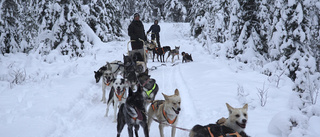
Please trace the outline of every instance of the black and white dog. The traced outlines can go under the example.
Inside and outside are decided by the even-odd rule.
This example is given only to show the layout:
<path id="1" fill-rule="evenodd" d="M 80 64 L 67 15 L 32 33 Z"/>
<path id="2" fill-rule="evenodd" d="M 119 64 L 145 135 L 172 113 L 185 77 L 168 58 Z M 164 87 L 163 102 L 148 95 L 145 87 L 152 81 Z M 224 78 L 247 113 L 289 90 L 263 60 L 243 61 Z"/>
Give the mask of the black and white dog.
<path id="1" fill-rule="evenodd" d="M 117 110 L 117 109 L 121 104 L 125 102 L 126 98 L 127 98 L 126 91 L 127 85 L 126 87 L 125 80 L 123 78 L 117 77 L 112 86 L 109 95 L 109 97 L 107 105 L 106 112 L 105 116 L 107 117 L 108 115 L 109 107 L 111 103 L 113 103 L 114 113 L 114 121 L 112 122 L 116 122 Z"/>
<path id="2" fill-rule="evenodd" d="M 137 77 L 138 81 L 138 88 L 141 88 L 142 95 L 144 99 L 144 105 L 147 110 L 147 106 L 154 101 L 155 97 L 156 96 L 159 89 L 158 85 L 157 84 L 155 79 L 151 78 L 150 79 L 150 75 L 148 75 L 148 71 L 147 69 L 144 73 L 140 73 Z"/>
<path id="3" fill-rule="evenodd" d="M 193 55 L 183 52 L 181 54 L 183 58 L 182 61 L 183 64 L 185 62 L 189 62 L 193 61 L 192 56 Z"/>
<path id="4" fill-rule="evenodd" d="M 102 97 L 101 101 L 104 103 L 106 103 L 106 95 L 105 97 L 106 91 L 106 87 L 109 86 L 111 87 L 117 75 L 120 74 L 120 75 L 124 73 L 124 69 L 123 64 L 121 61 L 117 61 L 117 60 L 110 63 L 108 62 L 107 61 L 106 65 L 102 66 L 98 71 L 94 71 L 95 75 L 96 83 L 98 83 L 102 76 Z"/>
<path id="5" fill-rule="evenodd" d="M 133 92 L 131 88 L 129 86 L 129 94 L 127 99 L 126 102 L 121 105 L 119 111 L 117 119 L 117 137 L 120 137 L 120 135 L 125 125 L 127 124 L 129 137 L 133 137 L 133 126 L 135 129 L 135 136 L 138 137 L 138 131 L 140 126 L 143 128 L 145 137 L 149 137 L 149 133 L 147 123 L 147 118 L 145 113 L 144 100 L 139 87 L 136 92 Z"/>

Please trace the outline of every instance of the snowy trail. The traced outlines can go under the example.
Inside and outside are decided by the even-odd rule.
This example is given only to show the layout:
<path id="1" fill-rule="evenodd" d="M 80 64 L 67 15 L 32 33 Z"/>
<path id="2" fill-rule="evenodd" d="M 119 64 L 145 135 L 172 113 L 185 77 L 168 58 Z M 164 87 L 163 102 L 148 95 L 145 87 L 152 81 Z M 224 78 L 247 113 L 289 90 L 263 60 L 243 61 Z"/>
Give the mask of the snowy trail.
<path id="1" fill-rule="evenodd" d="M 69 103 L 67 108 L 60 110 L 52 114 L 57 121 L 54 130 L 48 135 L 53 137 L 60 136 L 93 136 L 97 137 L 110 136 L 116 136 L 116 123 L 112 123 L 113 117 L 113 110 L 114 109 L 110 108 L 108 117 L 104 117 L 106 106 L 107 105 L 100 102 L 102 93 L 101 92 L 101 85 L 100 81 L 97 85 L 94 81 L 93 76 L 90 76 L 90 80 L 88 80 L 91 86 L 87 86 L 77 92 L 77 96 L 74 100 Z M 171 62 L 164 66 L 160 67 L 156 70 L 150 72 L 151 77 L 157 80 L 160 89 L 155 99 L 164 99 L 161 93 L 164 93 L 168 95 L 172 95 L 177 87 L 178 88 L 183 99 L 184 105 L 182 106 L 181 119 L 188 116 L 194 112 L 193 108 L 188 108 L 183 106 L 190 106 L 186 104 L 192 102 L 189 93 L 188 95 L 189 90 L 185 83 L 186 82 L 181 82 L 183 79 L 180 70 L 180 64 L 176 66 L 171 66 Z M 113 61 L 111 59 L 122 60 L 122 54 L 126 54 L 126 48 L 117 47 L 119 48 L 116 50 L 118 53 L 111 53 L 115 51 L 113 51 L 106 49 L 102 50 L 98 48 L 97 59 L 97 63 L 93 64 L 101 64 L 105 63 L 105 59 L 101 57 L 101 53 L 106 51 L 118 56 L 112 58 L 107 58 L 107 61 Z M 158 128 L 158 123 L 153 122 L 150 133 L 153 137 L 157 137 L 160 136 Z M 153 65 L 157 66 L 162 64 L 156 61 L 154 62 L 149 58 L 148 68 Z M 187 136 L 189 132 L 181 131 L 177 130 L 177 136 Z M 180 120 L 179 126 L 187 126 L 183 128 L 189 128 L 193 126 L 189 125 L 182 120 Z M 170 137 L 171 131 L 171 127 L 165 127 L 165 135 Z M 122 131 L 121 136 L 126 137 L 128 135 L 126 126 Z M 182 36 L 175 34 L 167 37 L 175 37 L 174 40 L 183 41 L 178 37 Z M 142 130 L 140 127 L 139 134 L 143 136 Z M 181 62 L 181 56 L 179 60 L 175 59 L 175 62 Z M 122 42 L 121 45 L 126 46 L 125 42 Z M 111 90 L 107 87 L 107 93 Z M 114 49 L 114 47 L 105 47 L 107 48 Z M 114 43 L 115 45 L 120 43 Z M 165 60 L 167 56 L 166 54 Z"/>
<path id="2" fill-rule="evenodd" d="M 54 61 L 45 64 L 38 55 L 32 55 L 26 56 L 21 54 L 9 55 L 3 61 L 0 57 L 1 65 L 8 68 L 25 68 L 31 78 L 24 85 L 15 85 L 12 89 L 9 82 L 0 81 L 0 135 L 12 137 L 113 137 L 117 135 L 116 126 L 113 122 L 113 108 L 109 108 L 109 116 L 104 118 L 107 104 L 100 102 L 102 94 L 101 87 L 101 82 L 95 84 L 94 71 L 105 65 L 106 61 L 123 60 L 123 55 L 127 53 L 127 41 L 114 41 L 107 43 L 101 43 L 94 46 L 92 50 L 86 57 L 74 59 L 53 54 L 46 59 Z M 249 118 L 246 130 L 249 135 L 256 137 L 279 137 L 268 132 L 268 125 L 273 116 L 279 112 L 288 109 L 288 101 L 292 84 L 289 79 L 282 79 L 280 88 L 276 88 L 272 83 L 268 83 L 267 76 L 261 74 L 240 63 L 217 58 L 211 55 L 195 40 L 189 36 L 190 25 L 185 23 L 160 23 L 161 29 L 160 37 L 162 46 L 169 46 L 173 48 L 180 45 L 180 52 L 184 51 L 192 54 L 194 62 L 188 63 L 181 63 L 181 54 L 179 61 L 175 56 L 175 61 L 178 65 L 172 66 L 171 58 L 162 66 L 155 70 L 148 73 L 155 79 L 160 89 L 155 99 L 164 100 L 161 92 L 171 96 L 176 88 L 180 91 L 182 109 L 179 117 L 178 126 L 183 128 L 190 129 L 196 124 L 204 125 L 215 122 L 222 117 L 227 117 L 228 113 L 225 103 L 228 103 L 235 107 L 242 107 L 243 103 L 249 103 Z M 270 88 L 268 95 L 268 103 L 266 107 L 261 107 L 257 95 L 257 88 L 261 88 L 266 81 L 266 87 Z M 150 136 L 155 137 L 160 136 L 157 122 L 152 122 Z M 237 96 L 237 88 L 243 85 L 246 96 L 241 97 Z M 175 137 L 186 137 L 189 133 L 178 129 Z M 158 61 L 153 62 L 149 58 L 148 68 L 161 65 Z M 170 136 L 172 127 L 164 127 L 165 136 Z M 127 126 L 121 132 L 121 137 L 128 137 Z M 143 137 L 143 131 L 140 127 L 139 135 Z M 146 24 L 145 29 L 149 28 L 152 24 Z M 107 88 L 106 96 L 111 88 Z"/>

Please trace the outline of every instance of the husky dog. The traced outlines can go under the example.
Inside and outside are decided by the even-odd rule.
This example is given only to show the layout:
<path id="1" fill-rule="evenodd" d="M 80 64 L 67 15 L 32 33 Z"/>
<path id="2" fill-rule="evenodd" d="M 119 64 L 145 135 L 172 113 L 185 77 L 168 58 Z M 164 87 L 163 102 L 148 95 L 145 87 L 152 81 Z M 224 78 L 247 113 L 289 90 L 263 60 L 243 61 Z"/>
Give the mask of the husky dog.
<path id="1" fill-rule="evenodd" d="M 95 75 L 94 76 L 97 84 L 99 82 L 105 70 L 106 72 L 107 68 L 106 66 L 104 66 L 100 67 L 97 71 L 94 71 Z"/>
<path id="2" fill-rule="evenodd" d="M 190 62 L 193 61 L 191 54 L 190 54 L 183 52 L 181 54 L 183 58 L 182 61 L 182 63 L 186 62 Z"/>
<path id="3" fill-rule="evenodd" d="M 118 105 L 119 107 L 123 102 L 124 104 L 127 95 L 126 94 L 126 87 L 124 79 L 118 77 L 114 82 L 111 88 L 109 95 L 109 97 L 107 105 L 106 112 L 105 116 L 107 117 L 108 115 L 109 107 L 111 103 L 113 103 L 114 109 L 114 122 L 116 122 L 116 117 Z"/>
<path id="4" fill-rule="evenodd" d="M 102 77 L 102 97 L 101 101 L 104 103 L 106 103 L 106 90 L 107 86 L 112 86 L 113 82 L 114 82 L 115 78 L 114 74 L 112 73 L 112 69 L 109 63 L 107 65 L 107 69 L 103 72 Z"/>
<path id="5" fill-rule="evenodd" d="M 145 45 L 146 49 L 145 48 L 147 55 L 147 56 L 151 58 L 153 54 L 153 51 L 157 46 L 156 42 L 153 40 L 152 39 L 149 43 L 149 41 L 145 42 L 146 47 Z"/>
<path id="6" fill-rule="evenodd" d="M 150 103 L 154 101 L 156 95 L 159 89 L 158 85 L 157 84 L 155 79 L 151 78 L 150 79 L 150 75 L 148 75 L 148 71 L 147 69 L 144 73 L 140 73 L 137 77 L 138 83 L 138 88 L 141 88 L 143 99 L 144 97 L 144 105 L 146 109 L 147 107 Z"/>
<path id="7" fill-rule="evenodd" d="M 179 91 L 177 88 L 174 95 L 169 96 L 162 93 L 165 99 L 166 100 L 157 100 L 153 102 L 150 106 L 148 110 L 148 128 L 150 131 L 150 127 L 154 116 L 157 121 L 159 121 L 159 126 L 160 136 L 163 137 L 164 137 L 163 130 L 163 126 L 164 128 L 165 124 L 170 124 L 174 126 L 176 126 L 178 122 L 178 118 L 180 110 L 181 110 L 180 106 L 181 102 L 181 99 L 179 95 Z M 176 128 L 172 128 L 171 137 L 175 137 Z"/>
<path id="8" fill-rule="evenodd" d="M 159 62 L 159 55 L 160 57 L 160 62 L 164 62 L 164 56 L 166 52 L 171 51 L 171 50 L 170 46 L 163 46 L 165 47 L 160 48 L 162 47 L 156 47 L 153 51 L 153 63 L 154 61 L 155 55 L 157 55 L 157 59 Z"/>
<path id="9" fill-rule="evenodd" d="M 166 61 L 166 63 L 168 59 L 171 55 L 172 57 L 172 64 L 174 61 L 174 56 L 177 55 L 179 60 L 179 52 L 180 46 L 175 46 L 175 49 L 171 50 L 168 55 Z"/>
<path id="10" fill-rule="evenodd" d="M 138 89 L 136 92 L 133 92 L 131 88 L 129 86 L 129 94 L 127 99 L 125 103 L 124 103 L 120 106 L 119 111 L 117 118 L 117 137 L 120 137 L 120 133 L 121 133 L 125 125 L 127 124 L 129 137 L 133 137 L 133 126 L 135 129 L 135 136 L 138 137 L 139 124 L 142 128 L 143 128 L 145 137 L 149 137 L 149 133 L 148 129 L 147 122 L 144 105 L 143 106 L 144 101 L 139 88 Z"/>
<path id="11" fill-rule="evenodd" d="M 97 84 L 100 80 L 104 72 L 105 71 L 111 67 L 111 70 L 114 75 L 115 76 L 119 74 L 123 74 L 124 69 L 123 64 L 123 62 L 116 60 L 110 63 L 108 62 L 105 63 L 107 64 L 99 68 L 99 70 L 95 71 L 94 70 L 96 82 Z"/>
<path id="12" fill-rule="evenodd" d="M 229 112 L 229 116 L 225 123 L 225 126 L 232 128 L 234 130 L 239 133 L 244 132 L 244 130 L 246 126 L 248 117 L 247 112 L 248 108 L 248 104 L 246 104 L 241 108 L 235 108 L 231 107 L 227 102 L 226 104 Z"/>
<path id="13" fill-rule="evenodd" d="M 206 137 L 211 135 L 218 136 L 228 136 L 226 135 L 237 137 L 249 137 L 244 131 L 247 122 L 248 116 L 247 117 L 248 104 L 246 104 L 241 108 L 235 108 L 231 107 L 227 102 L 226 104 L 229 112 L 229 116 L 227 119 L 223 118 L 219 119 L 216 124 L 210 124 L 205 126 L 197 125 L 192 128 L 190 133 L 189 136 L 192 137 Z"/>
<path id="14" fill-rule="evenodd" d="M 132 57 L 123 55 L 124 65 L 124 77 L 128 83 L 131 88 L 134 89 L 134 87 L 137 83 L 136 68 L 136 63 L 137 65 L 136 61 L 134 61 Z"/>

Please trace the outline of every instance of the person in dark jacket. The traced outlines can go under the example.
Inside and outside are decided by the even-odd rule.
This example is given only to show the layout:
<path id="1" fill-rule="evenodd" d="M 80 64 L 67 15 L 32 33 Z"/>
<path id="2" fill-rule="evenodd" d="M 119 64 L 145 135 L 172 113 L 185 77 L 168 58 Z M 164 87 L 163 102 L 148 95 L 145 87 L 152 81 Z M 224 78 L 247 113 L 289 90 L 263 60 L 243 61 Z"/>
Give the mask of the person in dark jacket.
<path id="1" fill-rule="evenodd" d="M 143 42 L 138 39 L 141 39 L 145 41 L 147 40 L 145 33 L 144 26 L 140 20 L 140 17 L 138 13 L 135 13 L 134 15 L 134 19 L 131 23 L 128 28 L 128 35 L 129 35 L 131 40 L 135 40 L 132 42 L 131 41 L 131 46 L 132 50 L 141 49 L 143 49 Z"/>
<path id="2" fill-rule="evenodd" d="M 155 20 L 154 23 L 147 32 L 148 34 L 151 30 L 152 31 L 151 38 L 153 41 L 156 37 L 156 40 L 158 47 L 161 47 L 160 42 L 160 38 L 159 34 L 160 30 L 160 26 L 158 24 L 158 20 Z"/>

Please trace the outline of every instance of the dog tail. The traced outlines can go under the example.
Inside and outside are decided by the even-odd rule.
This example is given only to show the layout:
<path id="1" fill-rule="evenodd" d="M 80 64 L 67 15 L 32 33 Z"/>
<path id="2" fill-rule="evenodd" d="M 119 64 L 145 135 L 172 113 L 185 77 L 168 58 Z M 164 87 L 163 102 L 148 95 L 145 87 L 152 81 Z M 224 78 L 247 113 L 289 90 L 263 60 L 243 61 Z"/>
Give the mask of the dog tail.
<path id="1" fill-rule="evenodd" d="M 203 126 L 199 125 L 195 125 L 191 130 L 189 134 L 189 137 L 198 137 L 197 134 L 198 131 L 199 133 L 199 130 L 203 129 Z"/>

